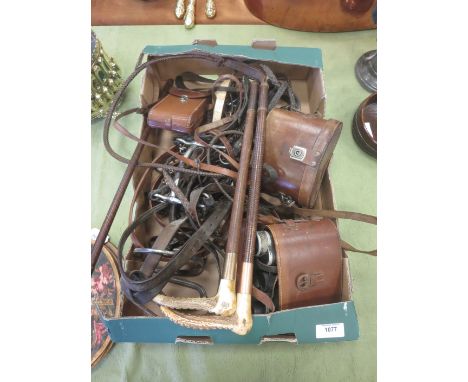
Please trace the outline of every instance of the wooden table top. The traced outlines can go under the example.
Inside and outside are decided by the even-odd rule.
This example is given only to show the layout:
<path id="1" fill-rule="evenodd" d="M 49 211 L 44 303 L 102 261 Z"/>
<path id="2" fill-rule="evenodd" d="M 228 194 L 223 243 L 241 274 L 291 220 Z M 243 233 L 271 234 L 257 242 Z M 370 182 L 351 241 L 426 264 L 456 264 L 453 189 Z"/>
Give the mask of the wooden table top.
<path id="1" fill-rule="evenodd" d="M 183 20 L 177 20 L 174 14 L 175 0 L 92 0 L 92 26 L 105 25 L 164 25 L 183 24 Z M 198 0 L 196 7 L 196 24 L 266 24 L 251 14 L 245 5 L 243 0 L 215 0 L 217 11 L 217 16 L 213 19 L 209 19 L 204 15 L 205 0 Z"/>

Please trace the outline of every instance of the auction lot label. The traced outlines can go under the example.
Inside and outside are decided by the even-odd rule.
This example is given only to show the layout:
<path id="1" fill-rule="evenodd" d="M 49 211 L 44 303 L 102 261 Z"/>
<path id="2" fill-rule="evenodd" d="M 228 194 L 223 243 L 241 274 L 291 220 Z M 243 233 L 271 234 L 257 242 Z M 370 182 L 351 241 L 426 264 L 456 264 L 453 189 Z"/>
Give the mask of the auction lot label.
<path id="1" fill-rule="evenodd" d="M 334 323 L 332 324 L 322 324 L 316 325 L 316 337 L 317 339 L 324 338 L 337 338 L 344 337 L 345 335 L 344 327 L 344 323 Z"/>

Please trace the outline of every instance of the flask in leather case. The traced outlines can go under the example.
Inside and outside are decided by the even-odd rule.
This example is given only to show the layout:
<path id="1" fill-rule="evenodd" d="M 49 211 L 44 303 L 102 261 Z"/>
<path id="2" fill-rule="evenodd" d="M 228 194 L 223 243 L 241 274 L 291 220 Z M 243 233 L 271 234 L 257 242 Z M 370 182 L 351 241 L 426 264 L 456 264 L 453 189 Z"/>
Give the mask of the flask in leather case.
<path id="1" fill-rule="evenodd" d="M 273 109 L 268 115 L 266 122 L 266 135 L 264 165 L 264 175 L 262 185 L 263 189 L 268 192 L 280 192 L 291 197 L 302 207 L 313 207 L 324 175 L 341 132 L 342 123 L 332 119 L 327 120 L 318 118 L 312 115 L 281 109 Z"/>
<path id="2" fill-rule="evenodd" d="M 339 302 L 342 294 L 342 249 L 338 231 L 336 226 L 329 218 L 320 220 L 300 221 L 289 220 L 284 223 L 266 226 L 271 234 L 275 250 L 278 275 L 279 304 L 280 310 Z"/>
<path id="3" fill-rule="evenodd" d="M 157 128 L 175 131 L 186 134 L 192 134 L 194 129 L 199 126 L 202 122 L 208 107 L 208 101 L 209 93 L 196 91 L 187 89 L 171 88 L 168 95 L 150 109 L 148 116 L 148 125 L 153 128 Z"/>

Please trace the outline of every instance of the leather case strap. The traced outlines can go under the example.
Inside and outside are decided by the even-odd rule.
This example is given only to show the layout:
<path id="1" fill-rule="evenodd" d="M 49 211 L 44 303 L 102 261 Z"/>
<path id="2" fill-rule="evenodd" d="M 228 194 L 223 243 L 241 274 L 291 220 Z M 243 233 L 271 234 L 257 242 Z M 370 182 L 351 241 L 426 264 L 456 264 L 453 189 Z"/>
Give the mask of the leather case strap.
<path id="1" fill-rule="evenodd" d="M 188 89 L 181 89 L 176 87 L 173 87 L 169 90 L 169 94 L 178 97 L 186 97 L 189 99 L 201 99 L 206 98 L 211 96 L 211 92 L 206 92 L 196 91 Z"/>
<path id="2" fill-rule="evenodd" d="M 271 204 L 276 211 L 283 214 L 290 214 L 291 212 L 298 216 L 305 218 L 313 218 L 346 219 L 357 221 L 370 224 L 377 225 L 377 217 L 370 215 L 360 213 L 345 211 L 314 209 L 302 208 L 295 206 L 286 206 L 277 198 L 265 193 L 260 193 L 263 200 Z M 354 247 L 345 241 L 341 241 L 343 249 L 354 252 L 358 252 L 375 256 L 377 256 L 377 250 L 372 250 L 370 251 L 358 249 Z M 262 216 L 265 222 L 277 221 L 280 219 L 270 216 Z"/>

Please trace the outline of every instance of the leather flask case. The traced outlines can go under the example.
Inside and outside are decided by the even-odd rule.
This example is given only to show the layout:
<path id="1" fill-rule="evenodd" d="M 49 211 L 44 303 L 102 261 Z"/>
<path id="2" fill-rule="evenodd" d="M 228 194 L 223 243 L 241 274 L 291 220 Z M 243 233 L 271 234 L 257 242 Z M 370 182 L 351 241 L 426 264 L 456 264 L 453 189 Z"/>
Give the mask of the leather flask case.
<path id="1" fill-rule="evenodd" d="M 264 176 L 262 180 L 263 190 L 269 192 L 281 192 L 291 197 L 302 207 L 313 207 L 317 197 L 322 180 L 341 132 L 342 123 L 334 119 L 327 120 L 318 118 L 313 115 L 279 109 L 273 109 L 268 115 L 266 122 L 266 133 L 264 166 Z"/>
<path id="2" fill-rule="evenodd" d="M 342 294 L 342 250 L 336 225 L 329 218 L 320 220 L 300 221 L 289 220 L 284 223 L 266 226 L 271 234 L 275 247 L 278 276 L 279 302 L 280 310 L 339 302 Z"/>
<path id="3" fill-rule="evenodd" d="M 192 134 L 194 129 L 199 126 L 202 122 L 208 107 L 208 100 L 209 94 L 205 92 L 201 92 L 185 89 L 171 88 L 168 95 L 150 109 L 148 116 L 148 125 L 153 128 L 157 128 L 169 130 L 187 134 Z"/>

